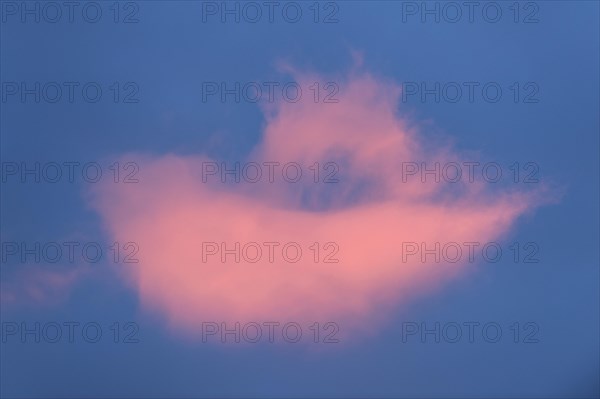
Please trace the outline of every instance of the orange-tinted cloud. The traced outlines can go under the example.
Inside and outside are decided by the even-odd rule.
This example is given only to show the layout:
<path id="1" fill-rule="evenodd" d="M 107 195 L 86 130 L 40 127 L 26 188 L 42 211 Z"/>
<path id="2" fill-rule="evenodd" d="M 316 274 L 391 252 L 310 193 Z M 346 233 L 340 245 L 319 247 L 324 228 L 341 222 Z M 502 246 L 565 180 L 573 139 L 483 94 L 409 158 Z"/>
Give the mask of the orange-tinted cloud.
<path id="1" fill-rule="evenodd" d="M 305 174 L 297 184 L 284 181 L 278 168 L 273 184 L 264 175 L 260 183 L 221 184 L 213 174 L 207 183 L 203 182 L 203 166 L 216 161 L 204 156 L 135 156 L 140 168 L 139 184 L 95 184 L 89 200 L 101 215 L 113 240 L 121 242 L 135 241 L 139 244 L 138 263 L 124 266 L 123 275 L 138 292 L 143 307 L 162 315 L 173 329 L 189 333 L 198 331 L 202 322 L 296 321 L 308 325 L 315 321 L 335 321 L 350 329 L 364 327 L 386 316 L 386 311 L 436 287 L 465 270 L 465 261 L 445 265 L 423 262 L 418 256 L 402 261 L 402 242 L 490 242 L 505 235 L 518 217 L 539 204 L 539 195 L 507 188 L 491 190 L 485 182 L 470 183 L 465 179 L 448 189 L 448 184 L 423 183 L 418 179 L 402 180 L 402 161 L 462 162 L 461 156 L 449 147 L 428 144 L 397 114 L 399 87 L 366 74 L 353 74 L 339 84 L 338 103 L 315 103 L 305 98 L 297 103 L 281 102 L 264 106 L 266 121 L 263 138 L 246 161 L 262 162 L 298 162 Z M 256 256 L 256 245 L 248 245 L 238 264 L 230 254 L 223 263 L 220 252 L 210 255 L 218 249 L 207 242 L 232 247 L 256 242 L 264 254 L 255 264 L 245 260 Z M 338 183 L 314 183 L 310 166 L 319 161 L 321 169 L 328 160 L 339 166 Z M 280 251 L 286 242 L 297 242 L 304 252 L 297 263 L 285 261 Z M 300 74 L 295 78 L 305 88 L 321 77 Z M 279 242 L 273 264 L 268 257 L 268 242 Z M 323 263 L 323 257 L 333 252 L 339 263 Z M 315 248 L 310 246 L 319 242 L 319 263 L 314 262 Z"/>

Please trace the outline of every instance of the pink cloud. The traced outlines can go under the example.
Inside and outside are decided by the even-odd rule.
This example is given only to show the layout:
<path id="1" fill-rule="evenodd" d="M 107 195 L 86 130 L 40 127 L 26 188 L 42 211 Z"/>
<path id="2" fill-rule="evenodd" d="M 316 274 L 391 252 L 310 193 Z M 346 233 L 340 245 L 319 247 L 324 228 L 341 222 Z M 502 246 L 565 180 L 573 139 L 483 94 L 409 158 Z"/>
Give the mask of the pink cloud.
<path id="1" fill-rule="evenodd" d="M 539 192 L 491 189 L 487 183 L 461 181 L 449 192 L 446 185 L 414 179 L 402 182 L 402 161 L 462 161 L 459 153 L 451 148 L 424 143 L 416 129 L 398 115 L 399 86 L 366 74 L 354 74 L 339 83 L 338 103 L 322 104 L 304 99 L 296 103 L 281 102 L 264 107 L 266 122 L 263 137 L 246 161 L 298 162 L 308 174 L 298 184 L 283 181 L 233 184 L 222 184 L 215 179 L 202 183 L 202 163 L 215 161 L 205 156 L 135 155 L 140 167 L 139 184 L 95 184 L 89 198 L 93 207 L 100 213 L 113 240 L 121 242 L 135 241 L 139 244 L 138 263 L 120 268 L 122 275 L 138 293 L 143 307 L 164 317 L 172 329 L 188 334 L 198 332 L 202 322 L 295 321 L 309 326 L 313 322 L 335 321 L 345 326 L 345 332 L 372 329 L 394 307 L 402 305 L 466 271 L 465 262 L 444 265 L 422 262 L 417 256 L 402 262 L 401 242 L 490 242 L 505 236 L 519 216 L 539 205 Z M 203 263 L 203 246 L 205 242 L 225 243 L 229 249 L 236 243 L 258 243 L 264 251 L 260 261 L 235 263 L 231 254 L 223 264 L 220 254 L 206 256 Z M 276 262 L 269 262 L 264 242 L 297 242 L 304 252 L 298 263 L 287 263 L 276 249 Z M 314 183 L 308 165 L 332 161 L 339 165 L 338 184 Z M 334 241 L 340 249 L 335 256 L 339 263 L 314 262 L 311 244 L 320 243 L 320 258 L 333 250 L 322 246 Z M 296 80 L 304 87 L 323 78 L 313 75 L 296 73 Z"/>
<path id="2" fill-rule="evenodd" d="M 8 306 L 16 304 L 55 305 L 65 300 L 68 296 L 73 285 L 80 281 L 82 276 L 86 272 L 82 269 L 76 269 L 56 271 L 42 269 L 35 265 L 25 265 L 22 269 L 12 275 L 10 279 L 4 278 L 0 285 L 0 301 L 4 306 Z"/>

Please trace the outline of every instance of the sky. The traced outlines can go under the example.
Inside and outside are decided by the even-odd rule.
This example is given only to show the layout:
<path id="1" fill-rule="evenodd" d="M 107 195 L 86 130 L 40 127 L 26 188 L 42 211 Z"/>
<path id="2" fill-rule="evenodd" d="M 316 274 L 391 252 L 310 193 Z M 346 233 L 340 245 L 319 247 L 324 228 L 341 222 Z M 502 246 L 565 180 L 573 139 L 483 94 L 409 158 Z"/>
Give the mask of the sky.
<path id="1" fill-rule="evenodd" d="M 599 150 L 600 114 L 600 7 L 596 1 L 470 2 L 343 1 L 253 2 L 171 1 L 23 2 L 1 0 L 0 17 L 0 396 L 10 398 L 74 397 L 181 398 L 335 397 L 436 398 L 592 398 L 600 396 Z"/>

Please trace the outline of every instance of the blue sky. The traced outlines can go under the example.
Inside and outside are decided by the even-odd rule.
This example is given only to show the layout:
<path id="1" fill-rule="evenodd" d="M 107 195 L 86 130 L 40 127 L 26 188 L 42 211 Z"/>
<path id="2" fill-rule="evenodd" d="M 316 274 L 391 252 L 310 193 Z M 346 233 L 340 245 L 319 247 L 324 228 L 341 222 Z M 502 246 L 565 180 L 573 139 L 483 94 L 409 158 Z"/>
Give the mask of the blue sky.
<path id="1" fill-rule="evenodd" d="M 0 155 L 3 163 L 98 162 L 106 174 L 113 159 L 132 152 L 187 155 L 206 154 L 231 161 L 245 157 L 260 140 L 265 120 L 259 105 L 245 101 L 202 101 L 203 82 L 287 82 L 293 79 L 278 67 L 283 63 L 335 79 L 353 69 L 355 53 L 362 54 L 362 70 L 400 84 L 424 83 L 429 87 L 450 82 L 495 83 L 504 93 L 498 102 L 487 101 L 477 89 L 473 101 L 410 97 L 396 109 L 420 127 L 425 140 L 448 139 L 457 148 L 503 165 L 537 163 L 540 180 L 562 192 L 559 200 L 519 219 L 503 244 L 535 242 L 539 247 L 539 263 L 514 263 L 507 257 L 500 262 L 475 264 L 473 272 L 386 314 L 387 323 L 370 336 L 349 345 L 253 345 L 208 344 L 175 336 L 160 318 L 144 313 L 138 295 L 108 269 L 105 259 L 91 266 L 94 274 L 41 301 L 26 300 L 2 304 L 1 393 L 2 397 L 272 397 L 599 397 L 599 163 L 599 5 L 592 1 L 553 1 L 517 2 L 517 23 L 513 1 L 493 3 L 503 11 L 498 23 L 489 22 L 477 8 L 471 23 L 466 13 L 455 23 L 406 13 L 422 2 L 348 1 L 317 3 L 319 22 L 314 23 L 314 2 L 296 2 L 304 12 L 298 23 L 290 23 L 277 11 L 271 24 L 265 18 L 255 23 L 202 15 L 211 2 L 181 1 L 120 2 L 116 24 L 113 2 L 97 2 L 103 14 L 97 23 L 88 22 L 77 8 L 71 23 L 62 5 L 63 18 L 54 24 L 29 14 L 21 20 L 21 3 L 2 1 L 0 78 L 2 82 Z M 111 243 L 101 216 L 86 202 L 86 181 L 34 182 L 9 176 L 2 181 L 0 235 L 3 242 L 94 241 L 106 247 Z M 438 343 L 413 336 L 403 342 L 403 323 L 465 323 L 498 323 L 504 332 L 501 341 L 492 344 L 478 336 L 474 342 Z M 49 343 L 5 335 L 8 323 L 63 322 L 100 323 L 104 337 L 95 345 L 84 341 Z M 37 82 L 77 82 L 80 88 L 91 81 L 102 87 L 102 99 L 92 104 L 75 92 L 73 103 L 64 95 L 56 104 L 20 95 L 22 81 L 30 88 Z M 1 281 L 21 292 L 18 276 L 25 267 L 69 273 L 78 265 L 41 263 L 31 266 L 12 256 L 1 265 Z M 138 343 L 113 343 L 112 324 L 136 322 Z M 531 322 L 539 328 L 535 343 L 514 342 L 511 325 Z M 321 22 L 330 12 L 337 22 Z M 445 3 L 428 2 L 426 6 L 443 8 Z M 122 23 L 128 14 L 138 22 Z M 9 95 L 15 81 L 20 92 Z M 516 81 L 520 100 L 513 100 Z M 122 102 L 129 93 L 136 102 Z"/>

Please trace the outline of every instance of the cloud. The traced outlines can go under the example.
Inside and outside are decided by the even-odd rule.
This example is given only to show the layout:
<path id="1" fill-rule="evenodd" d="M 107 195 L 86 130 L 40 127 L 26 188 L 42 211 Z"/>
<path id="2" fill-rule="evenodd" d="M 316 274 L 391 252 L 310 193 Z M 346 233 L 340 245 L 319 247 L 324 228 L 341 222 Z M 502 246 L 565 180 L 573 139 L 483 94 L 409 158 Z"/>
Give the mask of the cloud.
<path id="1" fill-rule="evenodd" d="M 208 165 L 221 167 L 220 161 L 205 156 L 129 154 L 122 159 L 136 160 L 140 168 L 139 184 L 94 184 L 88 200 L 100 214 L 113 241 L 123 242 L 134 241 L 139 245 L 138 262 L 120 269 L 123 276 L 138 293 L 143 308 L 162 316 L 173 330 L 186 334 L 197 334 L 203 321 L 232 322 L 294 321 L 308 326 L 316 321 L 335 321 L 345 326 L 345 332 L 375 329 L 393 307 L 401 306 L 466 271 L 466 261 L 442 265 L 415 257 L 402 261 L 402 242 L 490 242 L 507 235 L 519 216 L 541 204 L 540 189 L 525 191 L 478 181 L 471 183 L 464 179 L 456 184 L 423 183 L 419 178 L 403 181 L 403 162 L 460 162 L 466 159 L 447 145 L 428 143 L 410 121 L 398 115 L 399 86 L 362 72 L 353 72 L 339 82 L 338 103 L 317 103 L 303 99 L 295 103 L 283 101 L 262 105 L 266 121 L 262 139 L 244 161 L 262 165 L 263 176 L 258 183 L 222 184 L 219 173 L 206 175 Z M 281 177 L 282 166 L 295 161 L 304 172 L 299 182 L 290 184 Z M 317 75 L 292 71 L 302 88 L 324 79 Z M 231 250 L 240 242 L 239 264 L 232 253 L 222 260 L 221 243 Z M 279 162 L 270 183 L 264 162 Z M 334 171 L 338 183 L 322 183 L 323 178 Z M 274 261 L 269 260 L 269 242 L 281 243 L 273 249 Z M 314 183 L 314 163 L 319 162 L 319 183 Z M 296 263 L 291 262 L 299 245 L 303 254 Z M 282 252 L 285 243 L 297 243 L 287 246 L 288 260 Z M 257 262 L 249 262 L 258 255 L 258 246 L 263 254 Z M 338 263 L 324 263 L 327 255 Z M 294 167 L 287 175 L 295 176 Z"/>
<path id="2" fill-rule="evenodd" d="M 4 277 L 2 282 L 0 282 L 0 301 L 4 307 L 19 304 L 30 304 L 48 306 L 59 304 L 65 300 L 74 284 L 80 281 L 85 271 L 82 269 L 60 270 L 45 270 L 40 268 L 39 265 L 23 265 L 18 272 L 12 273 L 11 278 Z"/>

